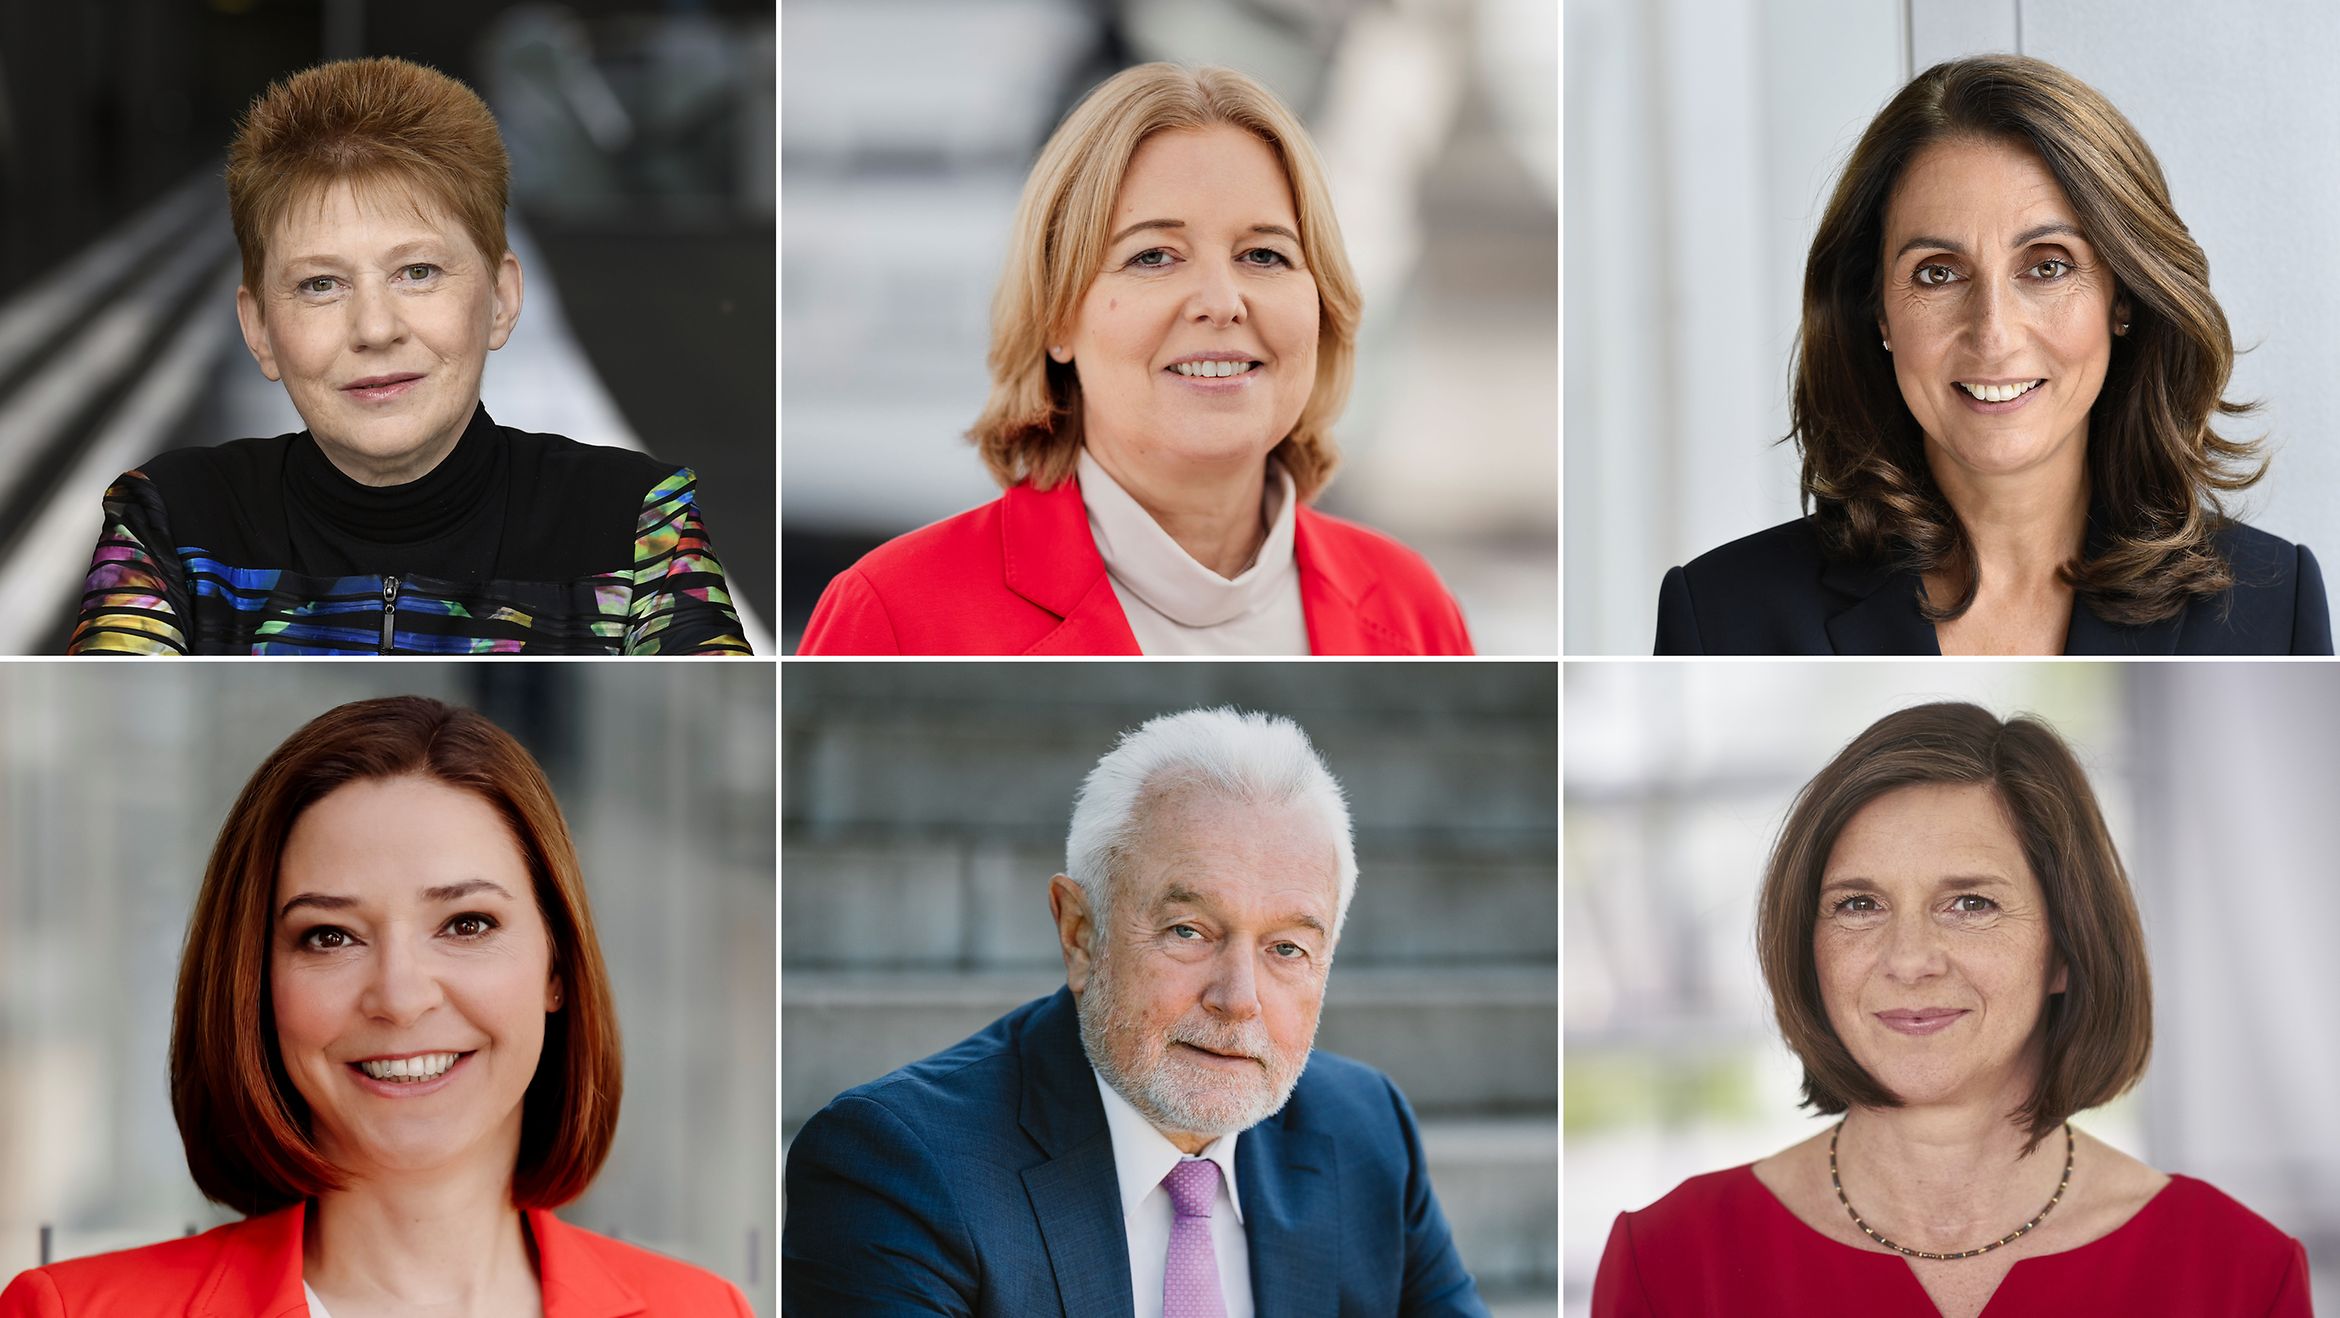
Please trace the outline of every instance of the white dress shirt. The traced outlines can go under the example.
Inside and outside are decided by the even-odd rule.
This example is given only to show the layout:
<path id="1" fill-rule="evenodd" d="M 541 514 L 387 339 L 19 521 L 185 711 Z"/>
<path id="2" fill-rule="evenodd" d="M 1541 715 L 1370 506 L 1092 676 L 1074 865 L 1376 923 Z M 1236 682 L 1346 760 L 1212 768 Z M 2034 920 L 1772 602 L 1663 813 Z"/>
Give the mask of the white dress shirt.
<path id="1" fill-rule="evenodd" d="M 1141 652 L 1147 655 L 1306 655 L 1310 652 L 1295 557 L 1296 486 L 1279 464 L 1270 464 L 1261 511 L 1270 528 L 1251 566 L 1231 580 L 1196 561 L 1083 447 L 1077 459 L 1078 482 L 1093 539 Z"/>
<path id="2" fill-rule="evenodd" d="M 1108 1122 L 1127 1238 L 1135 1318 L 1163 1318 L 1167 1248 L 1176 1212 L 1162 1181 L 1185 1156 L 1099 1075 L 1096 1079 Z M 1210 1234 L 1228 1318 L 1254 1318 L 1245 1227 L 1236 1188 L 1234 1152 L 1240 1131 L 1214 1140 L 1199 1156 L 1218 1163 L 1221 1175 L 1210 1220 Z"/>
<path id="3" fill-rule="evenodd" d="M 308 1308 L 309 1318 L 331 1318 L 318 1294 L 304 1282 L 303 1288 Z"/>

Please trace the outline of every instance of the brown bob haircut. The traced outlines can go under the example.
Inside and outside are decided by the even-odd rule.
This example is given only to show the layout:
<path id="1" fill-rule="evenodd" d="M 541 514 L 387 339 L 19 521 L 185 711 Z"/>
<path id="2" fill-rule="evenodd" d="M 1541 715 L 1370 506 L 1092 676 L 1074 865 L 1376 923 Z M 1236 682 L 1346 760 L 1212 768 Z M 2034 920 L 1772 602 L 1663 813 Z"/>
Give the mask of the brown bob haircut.
<path id="1" fill-rule="evenodd" d="M 1072 476 L 1084 436 L 1076 367 L 1051 361 L 1045 349 L 1070 323 L 1104 261 L 1113 211 L 1126 170 L 1140 146 L 1155 133 L 1231 125 L 1256 135 L 1277 154 L 1291 186 L 1302 252 L 1319 294 L 1317 369 L 1313 388 L 1291 432 L 1280 440 L 1272 454 L 1293 477 L 1299 498 L 1311 501 L 1330 479 L 1339 457 L 1329 428 L 1345 404 L 1352 380 L 1362 300 L 1335 218 L 1322 162 L 1299 120 L 1263 85 L 1230 69 L 1155 62 L 1127 69 L 1095 87 L 1063 121 L 1045 145 L 1024 187 L 992 313 L 991 394 L 969 435 L 994 479 L 1006 488 L 1025 480 L 1046 491 Z"/>
<path id="2" fill-rule="evenodd" d="M 2044 1055 L 2040 1084 L 2025 1106 L 2009 1116 L 2026 1127 L 2033 1147 L 2074 1113 L 2109 1102 L 2140 1079 L 2151 1049 L 2152 1005 L 2145 941 L 2128 881 L 2084 772 L 2065 742 L 2045 723 L 2026 716 L 2003 721 L 1971 703 L 1939 703 L 1904 709 L 1880 719 L 1851 742 L 1799 793 L 1771 854 L 1760 899 L 1758 937 L 1761 966 L 1784 1039 L 1804 1064 L 1804 1105 L 1833 1116 L 1853 1105 L 1890 1109 L 1900 1101 L 1856 1062 L 1829 1022 L 1819 987 L 1815 953 L 1822 875 L 1842 829 L 1866 804 L 1899 788 L 1919 784 L 1978 784 L 1992 789 L 2042 890 L 2054 952 L 2066 970 L 2066 989 L 2048 998 L 2043 1011 Z"/>
<path id="3" fill-rule="evenodd" d="M 560 1008 L 547 1016 L 544 1052 L 523 1099 L 522 1135 L 511 1197 L 518 1206 L 552 1208 L 579 1197 L 599 1170 L 612 1143 L 623 1085 L 616 1017 L 578 863 L 564 819 L 539 765 L 512 737 L 475 712 L 421 697 L 403 696 L 347 703 L 308 722 L 271 753 L 245 785 L 215 841 L 183 950 L 170 1057 L 172 1103 L 193 1177 L 205 1196 L 250 1215 L 272 1212 L 342 1185 L 341 1175 L 314 1143 L 309 1112 L 278 1054 L 269 980 L 273 898 L 281 854 L 297 819 L 309 806 L 349 783 L 410 776 L 425 778 L 477 795 L 503 816 L 526 860 L 551 941 L 553 970 L 563 984 Z"/>
<path id="4" fill-rule="evenodd" d="M 1979 570 L 1970 540 L 1926 465 L 1923 435 L 1901 396 L 1889 355 L 1879 344 L 1886 211 L 1904 170 L 1927 147 L 1951 140 L 2005 141 L 2035 154 L 2056 179 L 2129 308 L 2130 331 L 2118 337 L 2089 422 L 2087 468 L 2094 526 L 2083 558 L 2061 572 L 2094 613 L 2118 623 L 2141 624 L 2177 616 L 2191 599 L 2217 595 L 2233 583 L 2214 538 L 2227 522 L 2218 494 L 2249 488 L 2266 470 L 2258 441 L 2224 439 L 2210 428 L 2214 417 L 2244 415 L 2254 407 L 2224 399 L 2235 355 L 2228 323 L 2210 288 L 2206 256 L 2175 212 L 2158 162 L 2131 124 L 2101 94 L 2053 64 L 2018 56 L 1985 56 L 1939 63 L 1908 84 L 1867 127 L 1843 171 L 1809 249 L 1792 389 L 1791 435 L 1800 448 L 1802 496 L 1830 555 L 1862 562 L 1889 561 L 1914 572 L 1944 572 L 1963 585 L 1954 600 L 1924 602 L 1929 620 L 1959 617 L 1976 597 Z"/>
<path id="5" fill-rule="evenodd" d="M 494 118 L 477 94 L 453 77 L 402 59 L 379 57 L 324 63 L 277 82 L 250 105 L 231 144 L 226 175 L 230 217 L 242 257 L 244 286 L 258 293 L 265 277 L 268 242 L 295 203 L 320 203 L 335 184 L 348 183 L 371 201 L 438 210 L 458 224 L 492 267 L 507 250 L 505 224 L 510 164 Z"/>

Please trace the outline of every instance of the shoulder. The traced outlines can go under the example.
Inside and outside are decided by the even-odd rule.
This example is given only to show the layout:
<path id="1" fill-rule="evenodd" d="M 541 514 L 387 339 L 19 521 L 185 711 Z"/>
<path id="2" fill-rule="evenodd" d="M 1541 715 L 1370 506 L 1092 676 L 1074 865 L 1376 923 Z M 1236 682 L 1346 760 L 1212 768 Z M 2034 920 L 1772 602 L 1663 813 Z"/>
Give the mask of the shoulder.
<path id="1" fill-rule="evenodd" d="M 1814 579 L 1827 563 L 1816 525 L 1810 517 L 1800 517 L 1723 544 L 1693 559 L 1681 569 L 1697 586 L 1761 585 Z"/>
<path id="2" fill-rule="evenodd" d="M 678 475 L 679 465 L 633 449 L 587 444 L 557 434 L 523 431 L 499 425 L 494 429 L 511 456 L 514 476 L 555 482 L 547 494 L 621 496 L 638 505 L 649 489 Z"/>
<path id="3" fill-rule="evenodd" d="M 1424 556 L 1390 536 L 1303 505 L 1296 512 L 1296 552 L 1304 580 L 1313 574 L 1351 606 L 1362 608 L 1393 653 L 1432 654 L 1471 653 L 1471 644 L 1459 605 Z"/>
<path id="4" fill-rule="evenodd" d="M 1060 512 L 1057 491 L 1042 495 L 1023 489 L 899 536 L 870 551 L 828 583 L 799 644 L 799 654 L 948 653 L 1015 652 L 1044 636 L 1057 622 L 1010 588 L 1007 523 L 1011 498 L 1035 503 L 1042 517 L 1022 517 L 1017 538 L 1028 554 L 1064 572 L 1082 555 L 1096 559 L 1075 490 L 1067 483 L 1071 520 L 1048 514 Z"/>
<path id="5" fill-rule="evenodd" d="M 272 437 L 239 439 L 216 445 L 175 449 L 159 454 L 138 466 L 134 473 L 149 481 L 166 499 L 185 494 L 209 495 L 222 490 L 243 494 L 263 493 L 275 498 L 287 454 L 300 435 L 290 433 Z"/>
<path id="6" fill-rule="evenodd" d="M 531 1214 L 536 1228 L 546 1290 L 567 1290 L 582 1297 L 601 1298 L 616 1282 L 654 1304 L 654 1311 L 703 1315 L 750 1312 L 743 1296 L 731 1282 L 692 1264 L 570 1225 L 547 1213 Z"/>
<path id="7" fill-rule="evenodd" d="M 996 580 L 1003 563 L 1001 524 L 1008 496 L 1002 497 L 893 538 L 867 553 L 850 570 L 881 590 L 914 588 L 934 582 L 939 576 L 960 579 L 979 577 Z"/>
<path id="8" fill-rule="evenodd" d="M 2147 1208 L 2155 1214 L 2150 1220 L 2143 1212 L 2137 1218 L 2154 1228 L 2153 1234 L 2173 1234 L 2193 1239 L 2197 1244 L 2231 1254 L 2239 1264 L 2279 1265 L 2300 1247 L 2297 1242 L 2274 1224 L 2208 1182 L 2184 1175 L 2171 1175 L 2168 1184 Z"/>
<path id="9" fill-rule="evenodd" d="M 1346 1155 L 1369 1151 L 1377 1163 L 1408 1164 L 1421 1160 L 1417 1119 L 1402 1092 L 1388 1076 L 1367 1064 L 1321 1050 L 1312 1053 L 1280 1119 L 1286 1134 L 1319 1133 L 1334 1139 Z"/>
<path id="10" fill-rule="evenodd" d="M 1666 1241 L 1689 1239 L 1711 1233 L 1719 1220 L 1747 1221 L 1749 1214 L 1762 1209 L 1762 1201 L 1773 1198 L 1748 1164 L 1691 1177 L 1648 1206 L 1620 1214 L 1620 1231 L 1629 1228 L 1637 1248 L 1662 1247 Z"/>
<path id="11" fill-rule="evenodd" d="M 1384 585 L 1445 599 L 1447 591 L 1428 562 L 1418 552 L 1384 533 L 1303 505 L 1296 514 L 1317 556 L 1334 557 L 1371 569 L 1382 578 Z"/>
<path id="12" fill-rule="evenodd" d="M 2279 653 L 2331 654 L 2332 641 L 2325 589 L 2317 560 L 2308 548 L 2241 522 L 2230 522 L 2218 531 L 2215 542 L 2231 571 L 2232 585 L 2218 597 L 2196 603 L 2187 615 L 2181 653 Z"/>
<path id="13" fill-rule="evenodd" d="M 198 545 L 214 552 L 250 557 L 258 544 L 271 541 L 283 518 L 283 472 L 297 433 L 272 437 L 241 439 L 214 446 L 177 449 L 158 454 L 126 473 L 107 492 L 107 503 L 123 516 L 159 519 L 167 523 L 174 545 Z"/>
<path id="14" fill-rule="evenodd" d="M 1831 611 L 1840 604 L 1826 587 L 1831 566 L 1812 518 L 1800 517 L 1718 546 L 1667 573 L 1661 586 L 1657 653 L 1827 653 L 1831 648 L 1823 628 Z M 1876 583 L 1863 580 L 1853 588 L 1872 587 Z"/>
<path id="15" fill-rule="evenodd" d="M 1055 999 L 1042 998 L 1010 1012 L 958 1044 L 841 1093 L 809 1119 L 790 1147 L 792 1163 L 800 1150 L 812 1158 L 828 1147 L 865 1145 L 871 1141 L 899 1147 L 922 1158 L 943 1161 L 987 1147 L 991 1141 L 1014 1129 L 1014 1114 L 1022 1103 L 1024 1080 L 1020 1046 L 1036 1015 Z"/>
<path id="16" fill-rule="evenodd" d="M 2232 571 L 2235 582 L 2232 593 L 2238 604 L 2260 598 L 2280 597 L 2287 602 L 2300 592 L 2308 579 L 2313 577 L 2320 598 L 2321 590 L 2320 570 L 2312 553 L 2306 547 L 2241 522 L 2229 523 L 2217 533 L 2216 544 Z"/>
<path id="17" fill-rule="evenodd" d="M 196 1235 L 137 1248 L 64 1261 L 24 1272 L 0 1294 L 0 1315 L 103 1313 L 128 1318 L 182 1314 L 199 1287 L 217 1270 L 225 1253 L 251 1230 L 251 1222 L 238 1222 Z"/>

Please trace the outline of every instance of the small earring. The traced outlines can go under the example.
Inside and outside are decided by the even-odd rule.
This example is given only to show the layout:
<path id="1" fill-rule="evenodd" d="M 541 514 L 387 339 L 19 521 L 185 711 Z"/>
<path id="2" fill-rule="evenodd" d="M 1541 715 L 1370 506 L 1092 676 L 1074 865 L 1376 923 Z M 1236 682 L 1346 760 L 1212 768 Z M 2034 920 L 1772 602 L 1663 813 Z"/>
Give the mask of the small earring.
<path id="1" fill-rule="evenodd" d="M 1881 342 L 1883 349 L 1889 352 L 1891 351 L 1890 339 L 1881 339 Z"/>
<path id="2" fill-rule="evenodd" d="M 2125 335 L 2128 331 L 2130 327 L 2130 322 L 2124 321 L 2117 326 L 2115 333 L 2118 335 Z"/>

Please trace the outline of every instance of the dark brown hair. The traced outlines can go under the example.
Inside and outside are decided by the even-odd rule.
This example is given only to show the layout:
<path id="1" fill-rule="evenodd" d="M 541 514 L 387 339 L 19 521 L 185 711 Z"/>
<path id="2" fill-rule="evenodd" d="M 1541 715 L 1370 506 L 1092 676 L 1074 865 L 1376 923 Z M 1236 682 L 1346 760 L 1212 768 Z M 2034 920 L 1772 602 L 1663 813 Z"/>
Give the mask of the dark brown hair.
<path id="1" fill-rule="evenodd" d="M 2063 576 L 2094 612 L 2114 622 L 2137 624 L 2174 617 L 2194 598 L 2216 596 L 2233 582 L 2214 537 L 2228 522 L 2218 495 L 2254 485 L 2266 469 L 2258 441 L 2223 439 L 2209 423 L 2254 409 L 2225 399 L 2234 353 L 2229 326 L 2210 289 L 2206 257 L 2174 210 L 2159 163 L 2130 123 L 2096 91 L 2053 64 L 2018 56 L 1986 56 L 1939 63 L 1906 86 L 1869 125 L 1844 168 L 1809 250 L 1793 382 L 1790 436 L 1800 448 L 1802 497 L 1831 556 L 1865 562 L 1885 560 L 1917 573 L 1944 571 L 1963 586 L 1957 599 L 1925 602 L 1930 620 L 1955 619 L 1973 602 L 1980 574 L 1971 542 L 1926 464 L 1922 433 L 1907 407 L 1875 330 L 1880 323 L 1885 212 L 1905 167 L 1925 147 L 1959 137 L 2006 141 L 2035 153 L 2056 179 L 2129 306 L 2130 331 L 2118 338 L 2088 425 L 2087 467 L 2093 519 L 2092 555 L 2065 566 Z"/>
<path id="2" fill-rule="evenodd" d="M 245 287 L 261 292 L 268 244 L 279 222 L 297 201 L 318 198 L 337 182 L 430 203 L 458 223 L 492 269 L 507 250 L 505 223 L 509 181 L 509 159 L 490 110 L 468 86 L 437 70 L 392 57 L 331 61 L 274 83 L 249 106 L 230 147 L 226 178 L 231 221 L 241 253 Z"/>
<path id="3" fill-rule="evenodd" d="M 1815 950 L 1822 874 L 1843 827 L 1868 803 L 1900 787 L 1918 784 L 1979 784 L 1996 794 L 2043 894 L 2053 947 L 2066 972 L 2066 989 L 2048 997 L 2043 1010 L 2044 1060 L 2037 1090 L 2016 1114 L 2035 1144 L 2075 1112 L 2109 1102 L 2141 1077 L 2151 1048 L 2152 1006 L 2145 942 L 2127 878 L 2085 775 L 2069 748 L 2047 724 L 2025 716 L 2003 721 L 1971 703 L 1939 703 L 1904 709 L 1878 720 L 1841 751 L 1798 795 L 1769 859 L 1760 902 L 1758 942 L 1762 968 L 1784 1039 L 1804 1064 L 1804 1104 L 1830 1116 L 1853 1106 L 1896 1107 L 1900 1101 L 1856 1062 L 1829 1022 L 1819 987 Z"/>
<path id="4" fill-rule="evenodd" d="M 580 1196 L 607 1156 L 616 1126 L 622 1081 L 617 1021 L 578 863 L 565 823 L 541 768 L 513 738 L 477 713 L 420 697 L 402 696 L 344 704 L 307 723 L 270 754 L 246 784 L 216 839 L 190 923 L 179 977 L 170 1060 L 172 1102 L 192 1175 L 205 1196 L 248 1214 L 266 1213 L 341 1186 L 341 1175 L 314 1144 L 310 1113 L 278 1055 L 269 982 L 271 908 L 281 852 L 302 812 L 343 785 L 414 775 L 474 793 L 506 821 L 529 867 L 562 989 L 560 1009 L 547 1016 L 544 1051 L 523 1099 L 522 1134 L 511 1196 L 522 1207 L 554 1207 Z"/>

